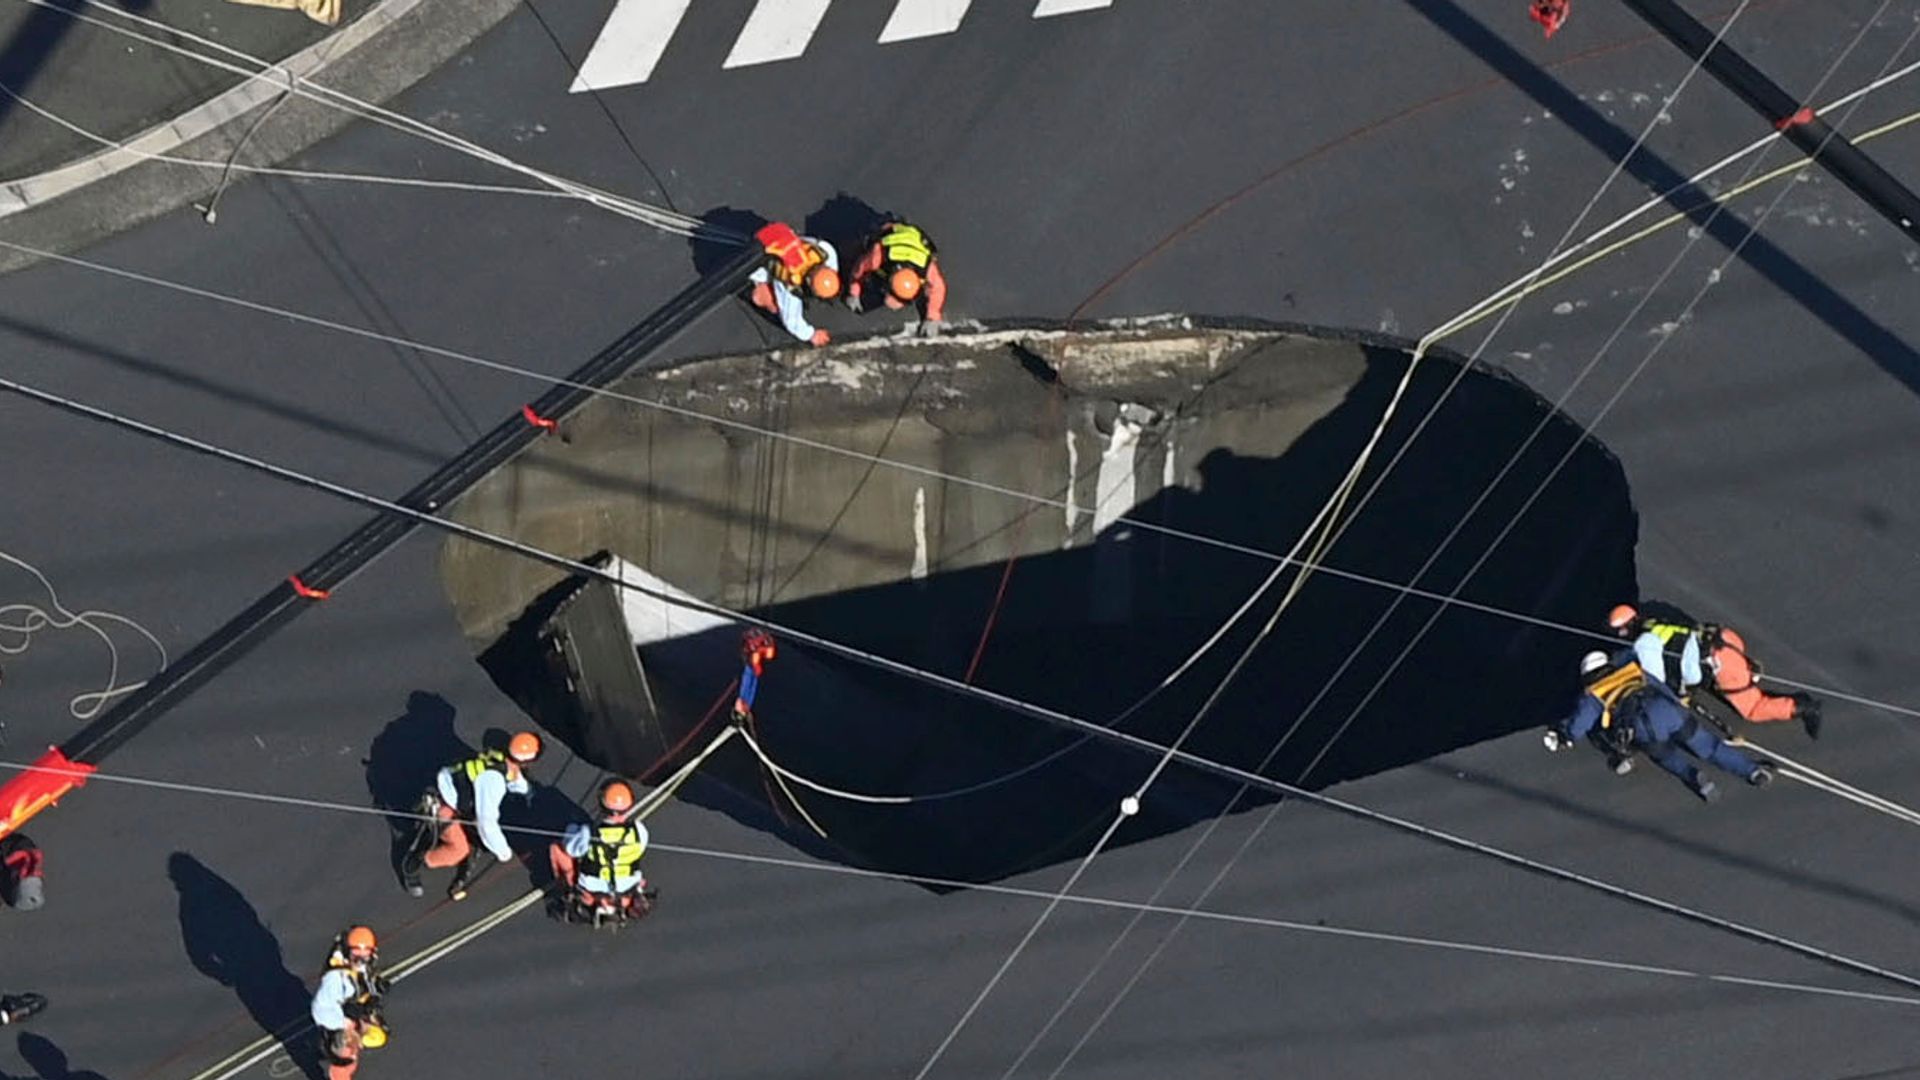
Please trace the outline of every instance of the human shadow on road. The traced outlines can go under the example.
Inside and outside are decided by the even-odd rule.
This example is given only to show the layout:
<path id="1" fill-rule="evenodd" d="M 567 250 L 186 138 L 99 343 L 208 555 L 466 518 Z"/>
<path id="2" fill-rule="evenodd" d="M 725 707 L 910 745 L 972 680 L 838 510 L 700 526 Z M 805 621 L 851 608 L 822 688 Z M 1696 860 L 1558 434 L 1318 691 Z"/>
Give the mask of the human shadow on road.
<path id="1" fill-rule="evenodd" d="M 1920 393 L 1920 353 L 1767 237 L 1732 214 L 1720 213 L 1712 194 L 1689 182 L 1683 173 L 1642 146 L 1635 148 L 1635 138 L 1452 0 L 1406 0 L 1412 8 L 1546 109 L 1560 122 L 1651 189 L 1665 193 L 1668 202 L 1764 278 L 1790 296 L 1912 392 Z"/>
<path id="2" fill-rule="evenodd" d="M 18 1038 L 18 1050 L 21 1057 L 33 1071 L 37 1080 L 108 1080 L 102 1074 L 91 1070 L 75 1071 L 70 1068 L 67 1054 L 44 1036 L 23 1032 Z M 9 1077 L 4 1080 L 15 1080 Z"/>
<path id="3" fill-rule="evenodd" d="M 827 201 L 817 210 L 807 216 L 804 222 L 804 233 L 827 241 L 835 246 L 841 259 L 843 272 L 849 272 L 859 256 L 860 250 L 891 217 L 859 198 L 842 191 Z"/>
<path id="4" fill-rule="evenodd" d="M 457 709 L 441 695 L 419 689 L 409 695 L 404 713 L 388 723 L 370 744 L 368 756 L 363 763 L 369 795 L 374 806 L 386 812 L 391 835 L 390 863 L 397 874 L 399 862 L 416 835 L 420 824 L 417 817 L 422 795 L 432 787 L 438 769 L 471 756 L 472 751 L 453 729 Z"/>
<path id="5" fill-rule="evenodd" d="M 303 981 L 286 968 L 280 944 L 242 894 L 231 884 L 187 853 L 177 852 L 169 857 L 168 873 L 179 895 L 179 920 L 183 944 L 194 968 L 232 990 L 263 1033 L 278 1034 L 307 1014 L 309 995 Z M 310 1076 L 319 1076 L 318 1056 L 308 1040 L 288 1040 L 288 1052 L 295 1063 Z"/>
<path id="6" fill-rule="evenodd" d="M 728 206 L 719 206 L 700 214 L 699 220 L 710 227 L 740 236 L 751 237 L 753 233 L 768 223 L 768 219 L 758 213 Z M 714 237 L 697 236 L 689 238 L 690 255 L 696 273 L 703 277 L 715 272 L 738 253 L 738 245 Z"/>

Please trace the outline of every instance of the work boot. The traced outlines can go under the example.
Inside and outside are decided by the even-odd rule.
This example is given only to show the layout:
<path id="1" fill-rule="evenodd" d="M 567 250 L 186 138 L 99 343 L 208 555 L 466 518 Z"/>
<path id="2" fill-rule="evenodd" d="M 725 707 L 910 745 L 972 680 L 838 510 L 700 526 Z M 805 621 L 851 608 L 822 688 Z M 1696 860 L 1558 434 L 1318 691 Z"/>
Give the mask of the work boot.
<path id="1" fill-rule="evenodd" d="M 453 878 L 448 890 L 448 895 L 450 899 L 457 902 L 465 899 L 468 893 L 468 887 L 471 881 L 474 861 L 470 858 L 457 865 Z"/>
<path id="2" fill-rule="evenodd" d="M 1801 720 L 1810 739 L 1818 740 L 1824 723 L 1821 702 L 1804 692 L 1797 692 L 1792 695 L 1795 705 L 1794 717 Z"/>
<path id="3" fill-rule="evenodd" d="M 1716 802 L 1719 796 L 1718 787 L 1711 781 L 1703 778 L 1697 780 L 1690 788 L 1702 801 L 1710 804 Z"/>
<path id="4" fill-rule="evenodd" d="M 0 995 L 0 1024 L 11 1024 L 20 1022 L 43 1011 L 47 1006 L 47 1000 L 44 996 L 34 993 Z"/>
<path id="5" fill-rule="evenodd" d="M 399 869 L 399 876 L 404 889 L 410 896 L 418 898 L 424 896 L 424 888 L 419 875 L 424 863 L 424 855 L 416 848 L 403 856 Z"/>
<path id="6" fill-rule="evenodd" d="M 1756 765 L 1752 773 L 1747 777 L 1747 781 L 1751 786 L 1764 787 L 1771 783 L 1775 776 L 1775 770 L 1773 766 L 1764 762 Z"/>

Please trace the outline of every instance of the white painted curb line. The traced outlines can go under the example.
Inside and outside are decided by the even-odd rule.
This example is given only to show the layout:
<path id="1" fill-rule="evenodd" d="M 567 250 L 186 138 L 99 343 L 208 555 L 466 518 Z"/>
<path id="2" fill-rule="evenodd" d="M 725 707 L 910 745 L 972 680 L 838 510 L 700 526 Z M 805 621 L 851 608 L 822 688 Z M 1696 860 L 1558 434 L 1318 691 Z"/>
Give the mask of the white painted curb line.
<path id="1" fill-rule="evenodd" d="M 116 146 L 46 172 L 0 184 L 0 220 L 163 155 L 240 118 L 288 89 L 288 73 L 302 80 L 311 77 L 332 62 L 346 56 L 419 6 L 425 0 L 383 0 L 342 30 L 319 41 L 271 68 L 256 74 L 170 121 L 163 122 Z"/>

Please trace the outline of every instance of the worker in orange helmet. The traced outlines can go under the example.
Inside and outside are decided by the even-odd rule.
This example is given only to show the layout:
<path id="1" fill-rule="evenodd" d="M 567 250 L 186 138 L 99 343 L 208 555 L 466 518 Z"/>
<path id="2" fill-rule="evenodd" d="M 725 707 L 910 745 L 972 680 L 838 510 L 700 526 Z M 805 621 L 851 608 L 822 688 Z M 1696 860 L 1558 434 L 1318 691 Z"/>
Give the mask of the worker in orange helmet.
<path id="1" fill-rule="evenodd" d="M 375 1048 L 385 1044 L 386 1029 L 381 1000 L 390 984 L 378 971 L 377 937 L 368 926 L 354 926 L 336 937 L 310 1007 L 310 1014 L 321 1041 L 321 1051 L 326 1060 L 328 1080 L 348 1080 L 354 1075 L 362 1047 Z"/>
<path id="2" fill-rule="evenodd" d="M 1631 642 L 1642 667 L 1682 696 L 1712 675 L 1711 690 L 1747 721 L 1758 723 L 1800 720 L 1811 739 L 1819 737 L 1823 724 L 1821 703 L 1809 693 L 1775 694 L 1759 688 L 1760 665 L 1748 655 L 1743 637 L 1733 629 L 1698 622 L 1677 608 L 1655 603 L 1646 615 L 1633 605 L 1617 604 L 1609 613 L 1608 623 L 1618 636 Z"/>
<path id="3" fill-rule="evenodd" d="M 766 263 L 751 274 L 750 300 L 757 307 L 775 316 L 786 330 L 797 339 L 819 347 L 830 342 L 830 333 L 809 323 L 805 315 L 806 299 L 833 300 L 841 294 L 842 285 L 836 249 L 825 240 L 798 235 L 792 227 L 775 221 L 756 231 L 755 238 L 766 254 Z"/>
<path id="4" fill-rule="evenodd" d="M 476 832 L 482 847 L 501 863 L 514 857 L 500 824 L 500 805 L 509 792 L 526 798 L 532 790 L 523 769 L 539 757 L 543 748 L 539 735 L 525 731 L 512 735 L 505 749 L 488 749 L 471 758 L 438 770 L 435 788 L 422 798 L 423 827 L 401 864 L 401 883 L 412 896 L 424 895 L 419 873 L 421 868 L 456 868 L 448 894 L 453 901 L 464 899 L 474 874 L 476 851 L 469 830 Z"/>
<path id="5" fill-rule="evenodd" d="M 921 304 L 922 324 L 929 332 L 944 319 L 947 284 L 937 259 L 937 249 L 931 238 L 919 227 L 895 219 L 884 224 L 854 268 L 848 284 L 848 305 L 856 311 L 860 311 L 865 284 L 872 277 L 885 285 L 884 300 L 887 307 L 896 310 L 917 302 Z"/>
<path id="6" fill-rule="evenodd" d="M 609 918 L 620 921 L 641 917 L 650 910 L 653 894 L 638 866 L 649 839 L 647 828 L 638 820 L 634 789 L 625 781 L 616 779 L 605 782 L 600 791 L 600 819 L 594 823 L 576 822 L 567 829 L 562 840 L 549 846 L 550 861 L 556 878 L 566 883 L 570 891 L 559 911 L 572 921 L 598 923 Z"/>

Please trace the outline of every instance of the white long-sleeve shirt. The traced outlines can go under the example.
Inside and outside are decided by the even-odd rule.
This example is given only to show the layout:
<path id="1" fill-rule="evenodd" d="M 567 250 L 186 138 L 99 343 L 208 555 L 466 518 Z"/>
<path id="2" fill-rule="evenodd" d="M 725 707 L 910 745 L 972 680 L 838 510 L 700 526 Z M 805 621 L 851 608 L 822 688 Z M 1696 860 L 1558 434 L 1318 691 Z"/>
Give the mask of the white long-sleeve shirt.
<path id="1" fill-rule="evenodd" d="M 474 806 L 470 808 L 461 806 L 453 766 L 440 769 L 437 778 L 437 786 L 443 801 L 457 812 L 472 810 L 481 843 L 501 862 L 513 860 L 513 852 L 500 826 L 499 813 L 501 803 L 508 792 L 523 796 L 530 794 L 530 786 L 523 775 L 510 782 L 499 770 L 490 768 L 483 771 L 473 782 Z"/>
<path id="2" fill-rule="evenodd" d="M 766 268 L 762 267 L 753 272 L 749 279 L 755 283 L 771 283 L 773 295 L 779 310 L 779 317 L 784 328 L 797 339 L 810 343 L 817 329 L 805 318 L 804 300 L 800 293 L 781 282 L 774 282 Z M 812 237 L 801 237 L 803 241 L 818 247 L 824 257 L 824 265 L 836 271 L 840 269 L 836 249 L 828 242 Z"/>
<path id="3" fill-rule="evenodd" d="M 330 968 L 321 978 L 311 1005 L 311 1018 L 316 1026 L 331 1031 L 343 1030 L 349 1025 L 343 1007 L 357 998 L 358 991 L 351 973 L 345 968 Z"/>
<path id="4" fill-rule="evenodd" d="M 1642 669 L 1654 679 L 1664 682 L 1668 676 L 1664 643 L 1658 634 L 1648 631 L 1640 634 L 1633 642 L 1633 651 Z M 1680 652 L 1680 673 L 1682 686 L 1669 687 L 1679 693 L 1703 682 L 1703 675 L 1699 634 L 1689 633 L 1684 636 Z"/>

